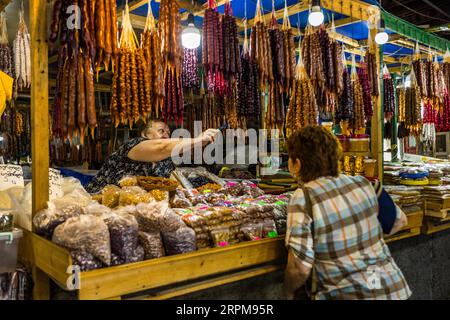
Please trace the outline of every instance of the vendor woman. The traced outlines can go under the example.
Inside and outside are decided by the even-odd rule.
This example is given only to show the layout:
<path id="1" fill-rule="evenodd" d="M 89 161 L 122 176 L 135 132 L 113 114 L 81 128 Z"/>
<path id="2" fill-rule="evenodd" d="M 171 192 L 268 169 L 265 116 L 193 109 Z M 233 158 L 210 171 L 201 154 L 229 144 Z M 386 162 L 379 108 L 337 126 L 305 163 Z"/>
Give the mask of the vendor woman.
<path id="1" fill-rule="evenodd" d="M 99 192 L 103 187 L 109 184 L 118 184 L 121 178 L 128 175 L 133 176 L 155 176 L 168 178 L 175 167 L 171 159 L 172 150 L 177 147 L 181 150 L 189 146 L 204 145 L 213 141 L 219 131 L 215 129 L 208 129 L 199 136 L 193 139 L 187 138 L 182 139 L 178 138 L 174 139 L 170 139 L 170 130 L 166 123 L 160 120 L 152 120 L 147 122 L 146 127 L 141 131 L 141 136 L 130 140 L 124 144 L 107 158 L 101 169 L 88 185 L 86 188 L 88 192 L 93 193 Z"/>

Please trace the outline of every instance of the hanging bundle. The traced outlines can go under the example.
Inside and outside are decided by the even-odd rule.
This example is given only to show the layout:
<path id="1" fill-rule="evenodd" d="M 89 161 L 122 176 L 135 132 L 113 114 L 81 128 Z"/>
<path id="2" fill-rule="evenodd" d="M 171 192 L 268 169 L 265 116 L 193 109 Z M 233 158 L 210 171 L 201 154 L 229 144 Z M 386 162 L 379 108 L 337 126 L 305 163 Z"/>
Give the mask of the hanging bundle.
<path id="1" fill-rule="evenodd" d="M 444 81 L 444 85 L 448 92 L 449 90 L 450 92 L 450 52 L 448 48 L 447 49 L 444 55 L 444 59 L 442 65 L 442 70 Z"/>
<path id="2" fill-rule="evenodd" d="M 153 15 L 150 1 L 149 0 L 146 25 L 141 35 L 141 47 L 143 51 L 143 57 L 147 71 L 143 76 L 147 84 L 149 93 L 148 93 L 150 101 L 145 109 L 145 114 L 150 114 L 153 112 L 156 117 L 160 116 L 164 97 L 164 68 L 162 58 L 160 33 L 156 26 L 156 21 Z"/>
<path id="3" fill-rule="evenodd" d="M 11 48 L 10 48 L 8 40 L 8 35 L 6 23 L 6 16 L 4 12 L 1 12 L 0 15 L 0 70 L 13 78 L 13 64 Z"/>
<path id="4" fill-rule="evenodd" d="M 383 69 L 383 105 L 384 115 L 385 119 L 390 120 L 393 116 L 395 112 L 395 100 L 394 85 L 393 80 L 386 65 L 385 65 Z"/>
<path id="5" fill-rule="evenodd" d="M 199 87 L 199 82 L 198 72 L 197 53 L 197 49 L 190 49 L 184 48 L 183 68 L 182 77 L 183 88 L 189 90 L 193 90 Z"/>
<path id="6" fill-rule="evenodd" d="M 412 64 L 413 66 L 414 72 L 421 95 L 421 97 L 425 98 L 428 97 L 428 92 L 427 63 L 421 60 L 420 49 L 418 42 L 416 42 L 416 46 L 415 50 L 414 59 Z"/>
<path id="7" fill-rule="evenodd" d="M 208 9 L 205 10 L 205 15 L 203 25 L 203 35 L 202 58 L 203 67 L 204 66 L 208 91 L 217 95 L 223 96 L 227 94 L 228 87 L 223 73 L 225 64 L 224 60 L 223 25 L 219 14 L 216 9 L 212 8 L 215 6 L 210 0 Z M 228 37 L 226 41 L 230 41 Z"/>
<path id="8" fill-rule="evenodd" d="M 110 110 L 113 122 L 116 127 L 120 124 L 128 124 L 131 128 L 140 118 L 145 122 L 147 118 L 152 112 L 152 103 L 158 100 L 152 89 L 150 79 L 157 79 L 154 75 L 148 72 L 148 65 L 145 54 L 147 47 L 139 47 L 136 35 L 131 24 L 128 5 L 126 5 L 122 20 L 122 30 L 119 44 L 120 48 L 116 63 L 117 69 L 113 78 L 111 103 Z M 148 35 L 144 33 L 143 37 Z"/>
<path id="9" fill-rule="evenodd" d="M 408 136 L 408 133 L 405 125 L 406 115 L 406 88 L 403 86 L 401 86 L 396 89 L 397 102 L 398 108 L 398 114 L 397 121 L 399 125 L 398 128 L 398 138 L 402 139 Z"/>
<path id="10" fill-rule="evenodd" d="M 299 57 L 296 69 L 295 78 L 292 87 L 291 96 L 286 118 L 286 133 L 288 137 L 297 130 L 308 125 L 316 125 L 318 118 L 318 109 L 313 86 L 306 72 L 302 57 L 300 55 Z M 298 45 L 301 49 L 301 44 Z"/>
<path id="11" fill-rule="evenodd" d="M 238 116 L 247 118 L 247 126 L 251 125 L 258 126 L 260 121 L 261 106 L 259 84 L 260 86 L 258 68 L 257 64 L 250 58 L 250 52 L 248 42 L 248 37 L 244 37 L 243 49 L 241 57 L 241 71 L 238 77 L 237 86 L 238 90 L 237 99 L 237 112 Z M 247 27 L 246 20 L 244 20 L 244 31 L 247 35 Z"/>
<path id="12" fill-rule="evenodd" d="M 15 75 L 17 86 L 19 90 L 30 87 L 31 77 L 31 67 L 30 44 L 30 35 L 27 28 L 24 17 L 23 2 L 21 9 L 19 12 L 19 23 L 18 30 L 16 38 L 13 43 L 14 58 L 15 64 Z"/>
<path id="13" fill-rule="evenodd" d="M 405 96 L 405 124 L 410 133 L 414 135 L 419 135 L 422 130 L 421 102 L 421 92 L 419 87 L 417 81 L 415 73 L 413 68 L 410 75 L 411 81 L 411 87 L 406 89 Z"/>
<path id="14" fill-rule="evenodd" d="M 223 71 L 226 77 L 229 81 L 234 82 L 236 76 L 241 70 L 241 64 L 239 48 L 239 43 L 236 20 L 232 15 L 232 10 L 230 0 L 225 3 L 225 14 L 222 18 L 222 24 L 223 57 Z"/>
<path id="15" fill-rule="evenodd" d="M 353 101 L 354 105 L 353 107 L 354 113 L 354 117 L 350 123 L 350 127 L 356 134 L 357 132 L 364 133 L 365 131 L 365 119 L 364 106 L 363 89 L 358 77 L 357 71 L 356 70 L 356 66 L 355 55 L 352 55 L 352 62 L 351 79 L 353 86 L 353 95 L 354 93 Z"/>
<path id="16" fill-rule="evenodd" d="M 362 57 L 361 62 L 360 60 L 358 71 L 357 69 L 358 77 L 358 78 L 362 88 L 363 101 L 364 107 L 364 113 L 366 121 L 370 121 L 371 118 L 373 114 L 373 110 L 370 85 L 368 72 L 367 68 L 367 65 Z"/>
<path id="17" fill-rule="evenodd" d="M 447 90 L 444 90 L 444 96 L 442 102 L 439 103 L 439 107 L 437 117 L 437 124 L 436 129 L 440 132 L 450 131 L 450 98 Z"/>
<path id="18" fill-rule="evenodd" d="M 167 121 L 173 121 L 178 125 L 183 124 L 183 119 L 184 105 L 181 79 L 182 69 L 182 64 L 183 52 L 181 44 L 181 29 L 179 7 L 176 1 L 165 0 L 161 0 L 160 7 L 160 17 L 159 24 L 163 57 L 165 94 L 163 102 L 163 118 Z"/>
<path id="19" fill-rule="evenodd" d="M 296 50 L 294 38 L 294 33 L 293 35 L 291 25 L 290 23 L 287 5 L 287 1 L 285 1 L 285 6 L 284 11 L 282 28 L 283 38 L 284 66 L 285 64 L 285 92 L 289 91 L 295 79 L 296 55 Z"/>
<path id="20" fill-rule="evenodd" d="M 270 42 L 270 38 L 269 33 L 267 27 L 264 23 L 263 18 L 261 11 L 261 7 L 260 0 L 257 1 L 255 18 L 254 19 L 255 23 L 252 28 L 251 35 L 251 59 L 256 62 L 258 66 L 259 74 L 260 86 L 261 90 L 265 91 L 269 83 L 274 80 L 272 60 L 272 54 Z"/>

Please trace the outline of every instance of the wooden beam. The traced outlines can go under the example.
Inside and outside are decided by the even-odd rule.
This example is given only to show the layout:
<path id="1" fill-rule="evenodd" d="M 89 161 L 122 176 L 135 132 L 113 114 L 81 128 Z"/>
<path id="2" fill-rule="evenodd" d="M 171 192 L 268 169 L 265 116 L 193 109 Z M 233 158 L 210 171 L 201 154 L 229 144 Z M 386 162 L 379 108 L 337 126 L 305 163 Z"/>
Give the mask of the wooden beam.
<path id="1" fill-rule="evenodd" d="M 204 16 L 204 12 L 208 7 L 208 2 L 205 2 L 201 8 L 184 12 L 181 15 L 181 20 L 183 21 L 188 19 L 189 12 L 190 13 L 191 13 L 195 16 L 199 16 L 203 17 Z M 225 4 L 228 0 L 220 0 L 216 2 L 217 7 L 219 7 Z"/>
<path id="2" fill-rule="evenodd" d="M 203 10 L 203 6 L 196 1 L 195 0 L 193 4 L 191 0 L 176 0 L 180 7 L 186 9 L 190 10 L 194 12 L 198 12 L 202 10 Z M 130 12 L 139 8 L 147 4 L 148 4 L 148 0 L 133 0 L 135 1 L 131 1 L 127 4 L 129 5 Z M 124 7 L 125 6 L 120 6 L 117 11 L 121 11 Z M 155 0 L 156 2 L 160 2 L 160 0 Z"/>
<path id="3" fill-rule="evenodd" d="M 33 215 L 40 210 L 46 208 L 49 197 L 49 118 L 48 95 L 48 54 L 47 31 L 47 13 L 46 0 L 30 0 L 30 12 L 31 54 L 31 116 L 32 148 L 32 209 Z"/>

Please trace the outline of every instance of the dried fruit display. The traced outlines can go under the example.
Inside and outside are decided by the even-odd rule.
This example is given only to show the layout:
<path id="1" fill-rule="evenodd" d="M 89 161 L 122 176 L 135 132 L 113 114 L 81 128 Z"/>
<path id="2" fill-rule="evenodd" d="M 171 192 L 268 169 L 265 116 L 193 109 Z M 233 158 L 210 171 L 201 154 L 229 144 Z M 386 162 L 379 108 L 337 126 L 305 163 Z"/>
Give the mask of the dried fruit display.
<path id="1" fill-rule="evenodd" d="M 182 76 L 183 88 L 186 89 L 193 90 L 199 87 L 198 65 L 197 58 L 197 49 L 190 49 L 184 48 L 183 71 Z"/>
<path id="2" fill-rule="evenodd" d="M 23 4 L 19 14 L 19 24 L 17 33 L 16 38 L 13 43 L 13 47 L 15 68 L 15 77 L 17 86 L 19 90 L 30 87 L 31 77 L 30 35 L 27 28 L 24 17 Z"/>
<path id="3" fill-rule="evenodd" d="M 344 90 L 340 98 L 339 106 L 335 114 L 335 119 L 338 123 L 340 121 L 345 121 L 354 119 L 355 114 L 354 113 L 353 90 L 353 88 L 348 70 L 345 67 L 343 74 L 344 86 Z"/>
<path id="4" fill-rule="evenodd" d="M 363 131 L 359 133 L 364 133 L 365 125 L 364 101 L 363 96 L 363 89 L 357 73 L 355 63 L 352 68 L 351 76 L 351 80 L 353 85 L 353 89 L 354 117 L 350 123 L 350 128 L 355 132 Z M 353 58 L 354 61 L 354 55 Z"/>
<path id="5" fill-rule="evenodd" d="M 317 124 L 318 113 L 316 100 L 313 86 L 308 76 L 303 64 L 303 60 L 300 55 L 296 70 L 295 79 L 293 83 L 291 96 L 286 118 L 286 130 L 287 136 L 289 136 L 298 129 L 305 126 Z"/>
<path id="6" fill-rule="evenodd" d="M 8 38 L 8 34 L 6 24 L 6 17 L 4 11 L 0 15 L 0 70 L 12 77 L 14 76 L 14 68 L 13 64 L 12 51 L 9 45 Z"/>
<path id="7" fill-rule="evenodd" d="M 178 125 L 183 124 L 183 117 L 184 107 L 182 85 L 181 81 L 183 50 L 181 44 L 181 29 L 179 7 L 176 1 L 165 0 L 161 0 L 159 16 L 159 26 L 161 41 L 163 67 L 164 71 L 164 95 L 162 112 L 163 118 L 167 121 L 173 121 Z"/>
<path id="8" fill-rule="evenodd" d="M 369 78 L 368 70 L 367 69 L 367 65 L 364 61 L 360 61 L 358 71 L 358 79 L 362 87 L 362 91 L 364 108 L 364 113 L 366 121 L 370 121 L 371 118 L 373 114 L 373 110 L 371 92 Z"/>
<path id="9" fill-rule="evenodd" d="M 379 94 L 379 70 L 375 53 L 371 53 L 369 49 L 366 53 L 365 60 L 367 64 L 367 68 L 372 97 L 373 96 L 378 96 Z"/>
<path id="10" fill-rule="evenodd" d="M 393 80 L 387 69 L 388 68 L 385 68 L 385 72 L 383 72 L 383 103 L 384 117 L 389 120 L 392 118 L 395 112 L 395 100 L 394 85 Z"/>

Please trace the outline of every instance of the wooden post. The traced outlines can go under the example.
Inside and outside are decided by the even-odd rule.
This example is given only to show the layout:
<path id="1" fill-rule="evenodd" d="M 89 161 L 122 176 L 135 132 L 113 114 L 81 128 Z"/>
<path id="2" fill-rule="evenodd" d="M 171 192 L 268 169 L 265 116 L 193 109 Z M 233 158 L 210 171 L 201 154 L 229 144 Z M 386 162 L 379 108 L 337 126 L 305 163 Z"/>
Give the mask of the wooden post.
<path id="1" fill-rule="evenodd" d="M 48 95 L 48 55 L 47 32 L 47 19 L 46 0 L 30 0 L 30 27 L 31 49 L 31 111 L 32 155 L 32 216 L 38 211 L 46 207 L 49 196 L 49 118 Z M 35 266 L 32 269 L 33 279 L 35 284 L 33 293 L 34 299 L 49 299 L 49 277 Z"/>
<path id="2" fill-rule="evenodd" d="M 33 214 L 46 207 L 49 196 L 49 118 L 48 95 L 48 55 L 47 32 L 47 19 L 46 0 L 30 0 L 31 53 L 31 121 L 32 143 L 32 204 Z"/>
<path id="3" fill-rule="evenodd" d="M 383 125 L 382 94 L 381 88 L 382 80 L 382 74 L 381 68 L 377 71 L 379 72 L 378 76 L 380 80 L 379 83 L 379 97 L 373 97 L 373 115 L 371 121 L 371 154 L 373 159 L 377 160 L 377 176 L 382 182 L 383 176 L 383 144 L 382 131 Z M 382 52 L 377 45 L 374 42 L 369 44 L 371 50 L 375 53 L 377 65 L 381 67 L 382 56 Z M 371 28 L 373 29 L 369 29 L 371 39 L 374 39 L 377 32 L 376 28 Z"/>

